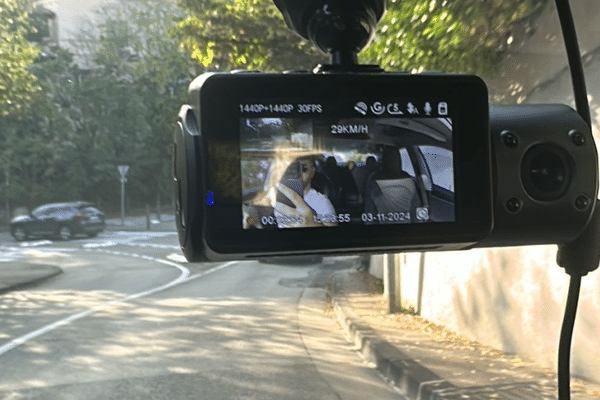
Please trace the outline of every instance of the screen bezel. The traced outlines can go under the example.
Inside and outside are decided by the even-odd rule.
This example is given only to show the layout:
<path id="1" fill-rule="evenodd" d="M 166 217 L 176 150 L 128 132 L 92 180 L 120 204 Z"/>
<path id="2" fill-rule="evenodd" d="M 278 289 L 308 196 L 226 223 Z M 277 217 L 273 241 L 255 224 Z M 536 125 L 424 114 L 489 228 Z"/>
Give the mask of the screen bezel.
<path id="1" fill-rule="evenodd" d="M 203 193 L 211 192 L 211 206 L 202 198 L 197 205 L 204 209 L 203 239 L 209 251 L 219 254 L 256 255 L 296 253 L 365 251 L 371 249 L 415 249 L 429 245 L 462 244 L 467 246 L 481 240 L 490 232 L 492 225 L 491 154 L 490 147 L 488 98 L 486 86 L 480 78 L 466 75 L 348 74 L 325 75 L 299 74 L 269 74 L 246 73 L 242 74 L 215 74 L 203 79 L 199 85 L 191 84 L 190 93 L 199 125 L 202 145 L 199 155 L 205 186 Z M 388 225 L 346 225 L 334 227 L 290 228 L 271 230 L 244 230 L 242 226 L 239 120 L 241 116 L 239 105 L 252 99 L 330 99 L 357 99 L 391 98 L 398 95 L 403 97 L 444 99 L 449 105 L 453 126 L 453 149 L 455 184 L 455 222 Z"/>

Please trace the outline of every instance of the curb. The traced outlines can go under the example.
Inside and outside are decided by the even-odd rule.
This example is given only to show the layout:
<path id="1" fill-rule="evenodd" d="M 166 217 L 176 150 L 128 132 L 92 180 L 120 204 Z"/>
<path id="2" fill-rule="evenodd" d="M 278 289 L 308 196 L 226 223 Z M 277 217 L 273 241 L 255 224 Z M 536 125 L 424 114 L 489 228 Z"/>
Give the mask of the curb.
<path id="1" fill-rule="evenodd" d="M 381 337 L 378 330 L 368 325 L 354 309 L 351 300 L 352 293 L 364 293 L 360 283 L 344 273 L 335 273 L 329 290 L 333 312 L 347 339 L 353 346 L 355 350 L 391 384 L 409 400 L 445 400 L 478 399 L 556 399 L 555 384 L 543 372 L 532 367 L 528 373 L 521 372 L 516 374 L 504 375 L 504 370 L 490 372 L 486 368 L 490 366 L 489 360 L 471 360 L 471 364 L 460 365 L 465 353 L 459 352 L 455 354 L 451 351 L 442 358 L 446 362 L 456 357 L 459 366 L 450 370 L 446 367 L 437 368 L 437 356 L 429 352 L 412 352 L 409 346 L 418 345 L 421 340 L 415 341 L 407 337 L 407 353 L 401 345 L 394 345 Z M 577 399 L 586 399 L 599 398 L 583 384 L 579 389 L 572 385 L 571 392 Z M 487 378 L 475 380 L 467 378 L 475 369 L 480 367 Z M 427 347 L 429 340 L 423 339 L 422 345 Z M 400 335 L 398 344 L 404 342 Z M 499 368 L 503 361 L 499 359 Z"/>
<path id="2" fill-rule="evenodd" d="M 445 380 L 430 370 L 422 366 L 388 342 L 378 337 L 376 333 L 368 326 L 359 322 L 359 318 L 339 293 L 335 293 L 332 301 L 337 320 L 341 325 L 348 340 L 355 345 L 356 349 L 364 358 L 368 362 L 372 363 L 378 371 L 404 394 L 415 400 L 435 400 L 445 398 L 440 396 L 441 392 L 453 391 L 457 387 Z"/>
<path id="3" fill-rule="evenodd" d="M 27 287 L 36 285 L 44 281 L 54 277 L 63 273 L 63 270 L 58 267 L 54 266 L 45 266 L 39 266 L 40 269 L 45 269 L 45 272 L 37 273 L 36 276 L 21 279 L 9 284 L 4 285 L 0 285 L 0 295 L 8 292 L 22 289 Z"/>

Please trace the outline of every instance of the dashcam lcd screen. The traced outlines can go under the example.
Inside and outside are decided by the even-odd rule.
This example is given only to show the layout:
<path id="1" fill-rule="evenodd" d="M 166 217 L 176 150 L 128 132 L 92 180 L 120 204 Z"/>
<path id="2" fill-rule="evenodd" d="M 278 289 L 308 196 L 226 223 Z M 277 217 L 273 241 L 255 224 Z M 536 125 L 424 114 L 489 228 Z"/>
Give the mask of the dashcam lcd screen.
<path id="1" fill-rule="evenodd" d="M 455 222 L 455 181 L 452 140 L 453 126 L 449 116 L 425 117 L 389 116 L 383 117 L 339 118 L 308 117 L 257 117 L 244 115 L 240 119 L 240 144 L 242 203 L 242 225 L 244 229 L 277 229 L 311 227 L 330 227 L 346 225 L 373 225 Z"/>

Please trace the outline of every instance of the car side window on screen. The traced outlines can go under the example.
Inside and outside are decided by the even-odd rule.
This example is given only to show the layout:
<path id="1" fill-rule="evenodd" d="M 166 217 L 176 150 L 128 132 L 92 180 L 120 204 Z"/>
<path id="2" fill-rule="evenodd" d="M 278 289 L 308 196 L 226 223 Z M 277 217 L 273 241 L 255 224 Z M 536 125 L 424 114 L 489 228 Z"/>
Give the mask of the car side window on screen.
<path id="1" fill-rule="evenodd" d="M 453 155 L 451 151 L 435 146 L 420 146 L 419 148 L 428 169 L 433 185 L 445 189 L 454 193 L 454 182 Z"/>

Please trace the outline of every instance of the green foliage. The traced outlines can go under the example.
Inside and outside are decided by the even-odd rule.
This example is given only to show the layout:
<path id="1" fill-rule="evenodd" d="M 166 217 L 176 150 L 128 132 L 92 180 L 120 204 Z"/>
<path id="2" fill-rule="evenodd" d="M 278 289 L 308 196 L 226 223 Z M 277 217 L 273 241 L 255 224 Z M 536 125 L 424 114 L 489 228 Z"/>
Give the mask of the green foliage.
<path id="1" fill-rule="evenodd" d="M 181 19 L 174 30 L 186 52 L 200 65 L 207 69 L 225 71 L 235 69 L 259 69 L 269 71 L 311 69 L 317 64 L 327 59 L 310 44 L 291 32 L 286 26 L 280 13 L 271 0 L 180 0 L 180 4 L 189 16 Z"/>
<path id="2" fill-rule="evenodd" d="M 81 175 L 78 162 L 67 152 L 72 146 L 67 137 L 75 131 L 75 125 L 70 118 L 73 101 L 69 88 L 76 78 L 76 68 L 70 67 L 71 55 L 63 51 L 58 51 L 53 53 L 45 52 L 31 68 L 46 96 L 38 96 L 29 108 L 28 113 L 0 118 L 0 124 L 5 128 L 0 141 L 2 148 L 2 166 L 5 173 L 11 177 L 9 186 L 4 188 L 4 196 L 17 204 L 32 207 L 40 203 L 53 200 L 61 200 L 80 197 L 83 186 L 80 182 L 86 180 Z M 76 173 L 67 174 L 68 170 Z"/>
<path id="3" fill-rule="evenodd" d="M 519 38 L 524 38 L 531 30 L 531 22 L 544 8 L 549 0 L 388 0 L 388 11 L 378 27 L 375 40 L 361 55 L 361 62 L 379 64 L 387 69 L 409 71 L 435 70 L 449 72 L 470 72 L 488 76 L 493 75 L 507 48 Z M 204 68 L 219 70 L 242 68 L 271 70 L 300 69 L 312 68 L 316 63 L 326 61 L 324 56 L 316 51 L 311 44 L 294 35 L 286 28 L 278 11 L 270 0 L 180 0 L 181 5 L 190 15 L 178 23 L 176 31 L 184 49 Z"/>
<path id="4" fill-rule="evenodd" d="M 11 183 L 0 185 L 0 195 L 15 205 L 33 206 L 50 201 L 84 199 L 118 209 L 120 187 L 116 165 L 130 164 L 127 186 L 130 207 L 154 202 L 155 193 L 171 199 L 172 138 L 173 122 L 179 108 L 186 100 L 186 89 L 196 68 L 219 70 L 246 68 L 267 70 L 308 69 L 328 58 L 289 31 L 271 0 L 179 0 L 188 17 L 169 3 L 141 2 L 114 3 L 98 12 L 95 25 L 101 33 L 99 39 L 79 41 L 95 45 L 81 50 L 80 54 L 94 54 L 83 69 L 78 67 L 71 54 L 63 50 L 46 48 L 41 52 L 25 39 L 38 37 L 31 25 L 44 26 L 40 21 L 30 21 L 23 0 L 0 0 L 0 171 Z M 548 0 L 428 0 L 390 0 L 388 13 L 380 25 L 374 42 L 361 56 L 363 61 L 379 63 L 389 69 L 458 71 L 491 74 L 511 42 L 524 37 L 531 30 L 530 23 L 543 8 Z M 233 174 L 227 153 L 221 166 L 223 182 L 229 182 Z"/>
<path id="5" fill-rule="evenodd" d="M 491 77 L 497 70 L 499 63 L 508 47 L 515 44 L 517 39 L 524 39 L 532 30 L 531 23 L 545 7 L 548 0 L 463 0 L 459 1 L 445 0 L 388 0 L 388 12 L 378 26 L 375 40 L 361 55 L 362 61 L 376 63 L 388 69 L 413 72 L 430 70 L 448 72 L 468 72 Z"/>
<path id="6" fill-rule="evenodd" d="M 22 0 L 0 0 L 0 117 L 24 112 L 33 100 L 34 95 L 39 91 L 35 77 L 26 69 L 36 58 L 38 54 L 38 49 L 27 41 L 26 35 L 34 30 L 29 22 L 26 10 L 26 2 Z"/>
<path id="7" fill-rule="evenodd" d="M 174 23 L 172 15 L 179 13 L 173 5 L 137 2 L 107 7 L 99 11 L 95 25 L 100 32 L 100 38 L 88 38 L 80 43 L 95 45 L 75 50 L 80 54 L 93 54 L 82 70 L 74 60 L 74 56 L 65 50 L 46 47 L 30 69 L 41 89 L 41 95 L 32 97 L 27 114 L 0 116 L 1 133 L 0 138 L 0 171 L 9 177 L 9 185 L 0 184 L 0 197 L 9 199 L 12 205 L 33 207 L 46 202 L 83 199 L 100 204 L 105 210 L 118 209 L 120 200 L 120 186 L 117 165 L 125 164 L 131 166 L 127 178 L 127 198 L 130 207 L 156 203 L 156 195 L 171 200 L 172 137 L 173 123 L 180 105 L 185 102 L 186 89 L 191 79 L 192 62 L 179 48 L 179 44 L 166 33 Z"/>
<path id="8" fill-rule="evenodd" d="M 82 98 L 93 99 L 94 109 L 80 117 L 84 121 L 88 121 L 90 132 L 95 131 L 98 139 L 96 147 L 101 153 L 102 162 L 95 162 L 96 166 L 104 165 L 96 174 L 110 172 L 111 177 L 103 178 L 97 183 L 108 185 L 109 181 L 118 182 L 116 165 L 124 164 L 130 166 L 127 186 L 133 194 L 130 198 L 132 205 L 151 203 L 157 194 L 171 197 L 172 136 L 173 122 L 181 104 L 185 102 L 186 88 L 190 81 L 191 60 L 181 51 L 177 42 L 168 35 L 168 28 L 174 24 L 173 16 L 181 13 L 169 3 L 137 2 L 129 4 L 107 6 L 101 10 L 99 26 L 102 32 L 100 44 L 95 53 L 95 61 L 101 68 L 83 80 L 83 84 L 91 85 Z M 112 169 L 107 166 L 112 163 Z"/>
<path id="9" fill-rule="evenodd" d="M 10 162 L 12 172 L 9 176 L 12 182 L 11 186 L 4 188 L 5 196 L 13 199 L 17 198 L 28 202 L 43 190 L 39 183 L 43 181 L 46 175 L 46 168 L 53 157 L 51 147 L 46 144 L 47 136 L 37 132 L 38 121 L 32 118 L 18 120 L 14 118 L 6 118 L 2 119 L 3 133 L 0 143 L 3 149 L 2 156 L 3 164 Z"/>

